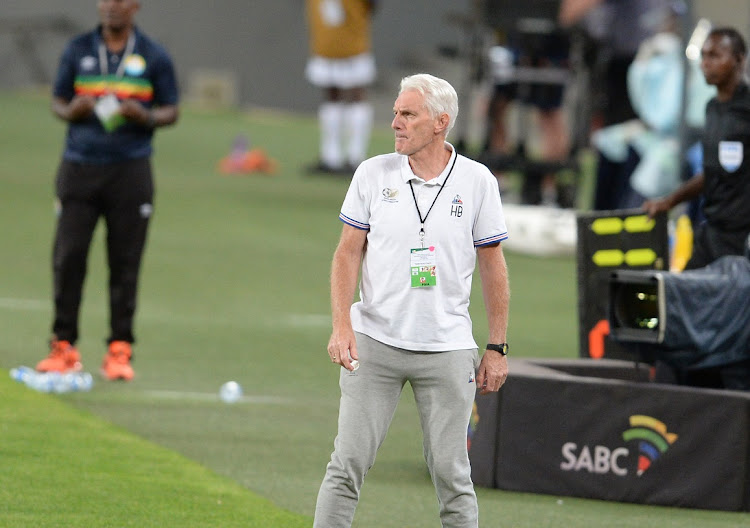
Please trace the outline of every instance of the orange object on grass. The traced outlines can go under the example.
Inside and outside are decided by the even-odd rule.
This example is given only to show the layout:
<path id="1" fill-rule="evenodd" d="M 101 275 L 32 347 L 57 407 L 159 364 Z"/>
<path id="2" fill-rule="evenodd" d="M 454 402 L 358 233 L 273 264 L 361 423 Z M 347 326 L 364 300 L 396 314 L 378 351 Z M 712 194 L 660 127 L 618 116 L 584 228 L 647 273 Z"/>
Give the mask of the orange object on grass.
<path id="1" fill-rule="evenodd" d="M 218 166 L 218 170 L 224 174 L 241 174 L 257 172 L 268 174 L 275 173 L 278 165 L 276 161 L 268 157 L 262 149 L 255 148 L 247 151 L 237 153 L 233 153 L 220 160 Z"/>

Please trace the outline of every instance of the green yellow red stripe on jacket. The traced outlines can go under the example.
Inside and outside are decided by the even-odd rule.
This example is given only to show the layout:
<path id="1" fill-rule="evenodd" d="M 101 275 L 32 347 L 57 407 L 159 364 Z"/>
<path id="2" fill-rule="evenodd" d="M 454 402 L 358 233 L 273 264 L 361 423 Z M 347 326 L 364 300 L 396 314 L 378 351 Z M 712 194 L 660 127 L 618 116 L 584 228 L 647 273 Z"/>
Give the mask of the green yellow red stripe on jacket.
<path id="1" fill-rule="evenodd" d="M 90 76 L 77 76 L 74 83 L 74 88 L 76 95 L 87 95 L 98 97 L 110 93 L 114 93 L 120 100 L 130 98 L 145 102 L 150 102 L 153 98 L 153 87 L 149 81 L 145 79 L 126 77 L 118 77 L 114 75 L 92 75 Z"/>

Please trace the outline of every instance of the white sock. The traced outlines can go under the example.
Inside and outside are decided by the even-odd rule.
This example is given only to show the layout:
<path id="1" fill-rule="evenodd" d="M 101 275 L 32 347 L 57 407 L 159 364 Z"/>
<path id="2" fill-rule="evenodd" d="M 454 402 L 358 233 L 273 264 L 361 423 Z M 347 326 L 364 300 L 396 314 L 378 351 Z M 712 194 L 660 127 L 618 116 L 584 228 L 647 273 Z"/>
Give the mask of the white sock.
<path id="1" fill-rule="evenodd" d="M 346 105 L 345 119 L 348 133 L 348 149 L 347 153 L 349 162 L 352 166 L 356 167 L 366 158 L 369 145 L 370 136 L 373 124 L 373 109 L 370 103 L 366 102 L 357 102 Z"/>
<path id="2" fill-rule="evenodd" d="M 334 168 L 340 168 L 343 164 L 343 154 L 341 144 L 341 135 L 345 106 L 343 103 L 333 102 L 327 102 L 320 105 L 318 113 L 320 132 L 320 156 L 323 163 Z"/>

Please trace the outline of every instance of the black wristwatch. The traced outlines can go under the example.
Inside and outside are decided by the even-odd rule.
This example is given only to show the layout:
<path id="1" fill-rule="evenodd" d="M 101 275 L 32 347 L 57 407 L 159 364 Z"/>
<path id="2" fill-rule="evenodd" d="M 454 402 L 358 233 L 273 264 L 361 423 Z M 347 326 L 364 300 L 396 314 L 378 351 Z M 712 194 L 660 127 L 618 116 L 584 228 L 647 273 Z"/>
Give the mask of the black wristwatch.
<path id="1" fill-rule="evenodd" d="M 507 356 L 508 351 L 510 346 L 506 343 L 497 344 L 493 344 L 489 343 L 491 344 L 487 344 L 485 348 L 488 350 L 491 350 L 499 352 L 502 356 Z"/>

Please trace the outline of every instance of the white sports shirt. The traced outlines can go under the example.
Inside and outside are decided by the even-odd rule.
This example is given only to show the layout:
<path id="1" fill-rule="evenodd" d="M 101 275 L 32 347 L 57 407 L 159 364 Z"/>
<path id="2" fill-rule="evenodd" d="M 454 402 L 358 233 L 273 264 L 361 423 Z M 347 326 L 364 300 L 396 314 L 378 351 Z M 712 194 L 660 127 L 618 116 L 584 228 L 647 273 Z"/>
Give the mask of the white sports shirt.
<path id="1" fill-rule="evenodd" d="M 409 350 L 432 352 L 476 348 L 468 309 L 473 274 L 476 263 L 476 247 L 500 242 L 508 237 L 497 181 L 485 166 L 456 153 L 452 145 L 445 143 L 453 153 L 446 167 L 438 177 L 426 182 L 412 173 L 407 156 L 396 153 L 381 155 L 364 161 L 355 172 L 340 213 L 340 219 L 350 226 L 368 231 L 360 284 L 360 300 L 351 307 L 352 329 L 388 345 Z M 411 288 L 410 249 L 420 247 L 420 220 L 410 186 L 411 181 L 424 223 L 425 247 L 435 246 L 437 286 Z"/>

